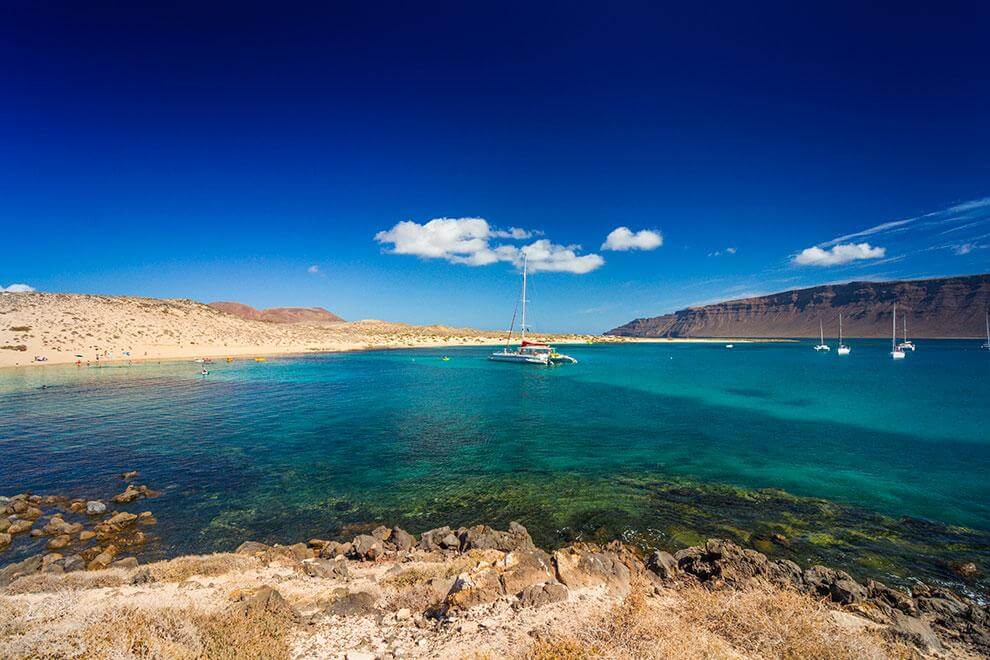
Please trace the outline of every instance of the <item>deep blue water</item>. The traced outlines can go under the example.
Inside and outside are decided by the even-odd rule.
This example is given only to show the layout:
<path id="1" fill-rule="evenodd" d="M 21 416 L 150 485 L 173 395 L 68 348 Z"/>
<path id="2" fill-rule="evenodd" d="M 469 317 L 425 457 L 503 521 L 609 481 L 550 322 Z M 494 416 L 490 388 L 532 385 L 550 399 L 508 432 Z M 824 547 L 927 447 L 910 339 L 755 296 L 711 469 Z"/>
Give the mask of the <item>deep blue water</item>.
<path id="1" fill-rule="evenodd" d="M 414 530 L 442 523 L 499 522 L 518 517 L 544 542 L 622 534 L 645 545 L 682 546 L 712 533 L 728 536 L 775 554 L 844 564 L 863 573 L 951 580 L 950 562 L 966 559 L 990 566 L 990 354 L 973 341 L 920 341 L 918 351 L 895 364 L 884 341 L 858 340 L 850 356 L 816 354 L 808 341 L 790 344 L 670 344 L 584 345 L 566 347 L 580 363 L 552 369 L 488 362 L 485 348 L 367 352 L 214 364 L 205 379 L 191 362 L 101 368 L 58 367 L 0 371 L 0 495 L 24 491 L 106 497 L 123 488 L 117 473 L 132 469 L 163 496 L 139 505 L 157 514 L 159 540 L 146 551 L 154 555 L 224 549 L 248 538 L 289 541 L 339 533 L 348 525 L 397 521 Z M 769 543 L 774 533 L 788 537 L 787 545 Z"/>

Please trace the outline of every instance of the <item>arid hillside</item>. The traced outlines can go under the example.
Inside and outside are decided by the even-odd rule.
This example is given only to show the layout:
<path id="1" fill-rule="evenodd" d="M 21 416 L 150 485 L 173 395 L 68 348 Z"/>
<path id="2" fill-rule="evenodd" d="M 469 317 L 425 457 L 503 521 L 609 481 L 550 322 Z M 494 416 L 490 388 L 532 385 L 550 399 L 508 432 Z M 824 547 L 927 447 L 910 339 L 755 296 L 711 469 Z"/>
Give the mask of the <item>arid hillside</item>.
<path id="1" fill-rule="evenodd" d="M 338 323 L 344 322 L 344 319 L 321 307 L 281 307 L 259 310 L 243 303 L 218 301 L 209 303 L 208 306 L 243 319 L 269 322 L 274 323 L 306 323 L 315 324 Z"/>
<path id="2" fill-rule="evenodd" d="M 826 336 L 835 337 L 838 332 L 838 315 L 842 314 L 844 335 L 848 337 L 890 337 L 893 309 L 897 304 L 898 334 L 903 332 L 902 321 L 906 322 L 909 337 L 919 338 L 980 337 L 985 335 L 985 314 L 990 305 L 990 274 L 910 281 L 864 282 L 820 286 L 684 309 L 670 314 L 638 319 L 605 333 L 614 336 L 643 337 L 812 337 L 819 335 L 819 322 L 824 323 Z"/>

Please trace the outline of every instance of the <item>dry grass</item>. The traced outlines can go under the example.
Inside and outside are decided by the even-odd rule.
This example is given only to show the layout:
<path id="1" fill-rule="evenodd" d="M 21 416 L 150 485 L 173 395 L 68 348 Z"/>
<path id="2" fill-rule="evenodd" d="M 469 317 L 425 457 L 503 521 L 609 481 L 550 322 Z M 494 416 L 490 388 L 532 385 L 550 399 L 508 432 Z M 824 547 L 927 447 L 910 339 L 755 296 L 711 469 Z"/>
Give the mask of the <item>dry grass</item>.
<path id="1" fill-rule="evenodd" d="M 535 660 L 580 660 L 598 658 L 764 658 L 839 660 L 867 658 L 913 658 L 910 648 L 865 631 L 843 628 L 837 624 L 823 605 L 801 594 L 777 589 L 713 592 L 698 588 L 684 589 L 659 598 L 649 595 L 646 585 L 636 585 L 627 598 L 596 624 L 585 628 L 580 634 L 536 642 L 528 655 Z"/>
<path id="2" fill-rule="evenodd" d="M 229 610 L 207 612 L 191 608 L 168 607 L 154 608 L 113 607 L 82 614 L 70 606 L 48 606 L 43 612 L 19 610 L 0 600 L 0 657 L 13 659 L 26 658 L 168 658 L 185 659 L 284 658 L 288 656 L 288 638 L 292 625 L 291 617 L 277 612 L 256 612 L 248 616 Z"/>
<path id="3" fill-rule="evenodd" d="M 258 559 L 250 556 L 224 553 L 209 555 L 180 557 L 172 560 L 152 563 L 144 566 L 149 571 L 151 581 L 158 582 L 181 582 L 195 576 L 216 576 L 238 571 L 245 571 L 260 567 L 262 562 Z"/>

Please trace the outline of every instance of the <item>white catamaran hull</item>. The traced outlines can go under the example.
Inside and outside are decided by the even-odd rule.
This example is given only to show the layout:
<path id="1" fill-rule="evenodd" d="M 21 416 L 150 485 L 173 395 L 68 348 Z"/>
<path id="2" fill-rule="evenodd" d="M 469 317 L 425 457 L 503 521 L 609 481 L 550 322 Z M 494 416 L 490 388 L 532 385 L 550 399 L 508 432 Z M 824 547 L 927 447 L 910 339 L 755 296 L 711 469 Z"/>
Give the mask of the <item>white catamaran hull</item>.
<path id="1" fill-rule="evenodd" d="M 530 355 L 513 352 L 500 352 L 498 353 L 493 353 L 489 356 L 489 360 L 496 361 L 535 364 L 547 365 L 550 358 L 537 355 Z"/>

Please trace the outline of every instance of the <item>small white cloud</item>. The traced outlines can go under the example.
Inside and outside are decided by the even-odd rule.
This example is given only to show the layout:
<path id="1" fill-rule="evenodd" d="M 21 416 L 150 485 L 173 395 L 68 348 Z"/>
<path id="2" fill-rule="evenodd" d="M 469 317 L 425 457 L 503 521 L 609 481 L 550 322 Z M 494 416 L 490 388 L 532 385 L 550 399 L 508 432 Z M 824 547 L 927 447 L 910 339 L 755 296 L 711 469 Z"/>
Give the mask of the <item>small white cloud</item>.
<path id="1" fill-rule="evenodd" d="M 955 254 L 960 256 L 968 254 L 974 250 L 981 247 L 973 243 L 965 243 L 953 246 L 952 247 Z"/>
<path id="2" fill-rule="evenodd" d="M 375 236 L 376 241 L 388 246 L 389 253 L 412 255 L 427 259 L 438 258 L 454 263 L 472 266 L 483 266 L 502 262 L 522 266 L 524 255 L 528 258 L 530 272 L 565 272 L 584 274 L 601 266 L 605 261 L 597 254 L 579 255 L 580 246 L 564 246 L 553 243 L 547 239 L 541 239 L 522 247 L 509 244 L 492 244 L 492 238 L 522 240 L 533 236 L 534 232 L 516 228 L 505 230 L 493 230 L 484 218 L 438 218 L 422 224 L 411 221 L 400 222 L 387 231 L 378 232 Z"/>
<path id="3" fill-rule="evenodd" d="M 884 247 L 872 247 L 866 242 L 857 244 L 849 243 L 836 245 L 830 249 L 826 250 L 816 246 L 804 250 L 793 257 L 793 263 L 800 265 L 807 265 L 825 267 L 846 264 L 854 261 L 883 258 L 886 252 Z"/>
<path id="4" fill-rule="evenodd" d="M 494 230 L 490 233 L 493 237 L 517 240 L 522 240 L 530 238 L 534 235 L 534 232 L 516 227 L 511 227 L 506 230 Z"/>
<path id="5" fill-rule="evenodd" d="M 20 283 L 14 283 L 6 287 L 0 286 L 0 292 L 13 293 L 30 293 L 35 291 L 35 288 L 26 284 Z"/>
<path id="6" fill-rule="evenodd" d="M 320 269 L 318 265 L 314 264 L 315 265 L 312 265 L 307 268 L 307 272 L 311 274 L 318 274 L 320 273 Z"/>
<path id="7" fill-rule="evenodd" d="M 738 248 L 734 247 L 729 247 L 724 251 L 729 254 L 731 255 L 736 253 Z"/>
<path id="8" fill-rule="evenodd" d="M 617 251 L 640 250 L 653 250 L 663 245 L 663 237 L 660 232 L 646 229 L 634 232 L 627 227 L 621 225 L 609 233 L 600 249 Z"/>
<path id="9" fill-rule="evenodd" d="M 722 254 L 729 255 L 734 255 L 737 251 L 737 247 L 729 247 L 722 250 L 715 251 L 708 254 L 709 257 L 716 257 L 724 255 Z"/>

